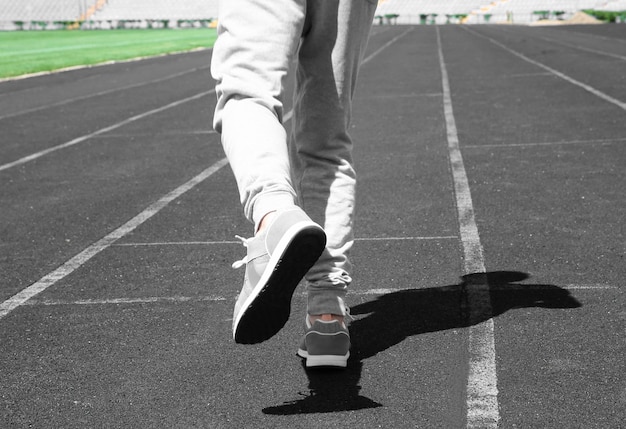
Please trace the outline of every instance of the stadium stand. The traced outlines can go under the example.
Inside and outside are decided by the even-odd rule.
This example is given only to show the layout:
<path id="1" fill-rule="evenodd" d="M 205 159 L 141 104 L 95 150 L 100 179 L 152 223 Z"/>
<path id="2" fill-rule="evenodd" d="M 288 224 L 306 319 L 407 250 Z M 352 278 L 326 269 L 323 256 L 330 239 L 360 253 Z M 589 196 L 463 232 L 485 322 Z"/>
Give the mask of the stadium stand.
<path id="1" fill-rule="evenodd" d="M 626 10 L 625 4 L 626 0 L 462 0 L 436 1 L 432 0 L 380 0 L 377 11 L 378 23 L 414 24 L 419 23 L 429 24 L 433 23 L 440 24 L 460 22 L 470 24 L 493 23 L 501 23 L 530 24 L 543 19 L 553 18 L 566 19 L 572 16 L 578 11 L 586 9 L 609 10 Z"/>
<path id="2" fill-rule="evenodd" d="M 595 0 L 553 0 L 549 1 L 543 0 L 501 0 L 494 5 L 490 12 L 493 16 L 495 22 L 503 22 L 507 21 L 511 23 L 522 24 L 532 23 L 544 19 L 567 19 L 574 15 L 577 11 L 596 8 L 600 5 L 606 2 Z"/>
<path id="3" fill-rule="evenodd" d="M 76 0 L 57 0 L 53 1 L 47 0 L 3 0 L 0 4 L 0 20 L 4 26 L 18 22 L 23 23 L 19 26 L 26 26 L 23 28 L 42 28 L 36 23 L 40 22 L 51 23 L 65 21 L 77 21 L 85 9 L 85 1 L 81 2 Z M 93 4 L 93 0 L 89 1 Z"/>
<path id="4" fill-rule="evenodd" d="M 480 7 L 486 0 L 452 0 L 444 1 L 422 0 L 380 0 L 376 14 L 384 19 L 378 21 L 386 22 L 385 17 L 398 16 L 393 20 L 399 24 L 430 24 L 434 23 L 441 24 L 455 21 L 459 19 L 455 16 L 469 14 L 472 10 Z"/>
<path id="5" fill-rule="evenodd" d="M 595 7 L 597 10 L 612 11 L 626 11 L 626 0 L 614 0 L 610 1 L 607 1 L 604 5 Z"/>
<path id="6" fill-rule="evenodd" d="M 206 25 L 217 17 L 217 10 L 218 0 L 180 0 L 176 1 L 166 0 L 0 0 L 0 30 L 31 29 L 37 29 L 66 27 L 74 23 L 83 23 L 86 28 L 118 28 L 122 26 L 147 27 L 154 25 L 171 26 Z"/>
<path id="7" fill-rule="evenodd" d="M 27 29 L 45 29 L 67 27 L 69 23 L 86 28 L 154 27 L 206 26 L 217 18 L 218 0 L 6 0 L 0 0 L 0 30 Z M 590 9 L 609 11 L 626 11 L 626 0 L 379 0 L 376 19 L 377 24 L 426 24 L 467 23 L 471 24 L 500 23 L 531 24 L 543 19 L 566 19 L 581 10 Z"/>
<path id="8" fill-rule="evenodd" d="M 106 6 L 94 14 L 93 20 L 100 21 L 111 21 L 160 22 L 171 21 L 179 23 L 205 23 L 217 18 L 218 4 L 218 0 L 189 0 L 172 2 L 171 0 L 107 0 Z"/>

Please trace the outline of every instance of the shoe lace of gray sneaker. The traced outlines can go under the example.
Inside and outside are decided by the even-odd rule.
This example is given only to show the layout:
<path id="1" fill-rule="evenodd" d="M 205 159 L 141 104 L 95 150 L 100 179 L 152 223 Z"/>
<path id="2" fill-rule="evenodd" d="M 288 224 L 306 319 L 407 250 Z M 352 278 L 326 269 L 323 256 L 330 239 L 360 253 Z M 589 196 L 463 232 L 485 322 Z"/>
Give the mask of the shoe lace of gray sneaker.
<path id="1" fill-rule="evenodd" d="M 340 305 L 343 309 L 343 314 L 344 318 L 351 322 L 355 320 L 354 318 L 350 313 L 350 308 L 347 306 L 342 298 L 339 298 Z"/>
<path id="2" fill-rule="evenodd" d="M 353 316 L 350 313 L 350 309 L 349 307 L 344 305 L 344 313 L 345 311 L 344 317 L 348 319 L 351 322 L 355 320 Z"/>
<path id="3" fill-rule="evenodd" d="M 246 256 L 240 260 L 236 261 L 232 264 L 232 268 L 235 269 L 241 268 L 241 267 L 246 265 L 248 261 L 247 254 Z M 252 239 L 250 238 L 247 239 L 238 235 L 234 235 L 237 239 L 241 240 L 243 246 L 247 248 L 248 246 L 248 242 Z"/>

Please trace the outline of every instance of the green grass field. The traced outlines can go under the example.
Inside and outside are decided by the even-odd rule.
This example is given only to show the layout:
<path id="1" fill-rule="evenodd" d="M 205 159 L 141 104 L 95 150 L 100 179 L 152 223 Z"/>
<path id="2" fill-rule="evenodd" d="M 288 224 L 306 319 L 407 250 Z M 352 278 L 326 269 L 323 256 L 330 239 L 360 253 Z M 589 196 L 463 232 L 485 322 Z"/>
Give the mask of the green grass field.
<path id="1" fill-rule="evenodd" d="M 207 28 L 177 30 L 167 29 L 134 30 L 56 31 L 24 31 L 0 32 L 0 78 L 10 77 L 39 72 L 56 70 L 73 66 L 96 64 L 114 60 L 122 60 L 190 50 L 198 48 L 211 48 L 216 38 L 216 30 Z"/>

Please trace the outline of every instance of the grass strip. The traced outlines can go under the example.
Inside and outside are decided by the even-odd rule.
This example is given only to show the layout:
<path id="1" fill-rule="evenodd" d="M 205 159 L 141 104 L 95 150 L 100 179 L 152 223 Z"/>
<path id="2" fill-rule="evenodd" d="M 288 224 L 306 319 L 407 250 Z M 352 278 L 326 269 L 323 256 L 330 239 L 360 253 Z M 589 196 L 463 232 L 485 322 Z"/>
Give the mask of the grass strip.
<path id="1" fill-rule="evenodd" d="M 175 52 L 182 52 L 200 48 L 211 48 L 216 40 L 216 30 L 208 28 L 175 30 L 171 29 L 66 31 L 24 31 L 0 32 L 0 78 L 12 77 L 26 74 L 56 70 L 74 66 L 91 65 L 112 61 L 125 60 L 140 57 L 146 57 Z"/>

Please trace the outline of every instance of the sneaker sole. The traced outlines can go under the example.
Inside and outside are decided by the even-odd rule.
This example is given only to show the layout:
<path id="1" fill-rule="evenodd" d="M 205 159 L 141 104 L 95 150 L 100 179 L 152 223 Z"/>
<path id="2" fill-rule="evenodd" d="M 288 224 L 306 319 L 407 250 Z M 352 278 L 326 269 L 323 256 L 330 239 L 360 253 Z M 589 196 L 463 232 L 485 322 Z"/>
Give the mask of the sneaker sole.
<path id="1" fill-rule="evenodd" d="M 233 335 L 235 342 L 242 344 L 254 344 L 262 342 L 272 337 L 285 325 L 290 315 L 292 296 L 299 282 L 319 258 L 325 248 L 326 240 L 324 231 L 316 223 L 306 222 L 296 224 L 288 230 L 278 244 L 259 282 L 243 305 L 234 326 Z"/>
<path id="2" fill-rule="evenodd" d="M 345 356 L 337 355 L 309 355 L 307 351 L 299 349 L 297 355 L 305 360 L 305 366 L 308 368 L 347 368 L 347 363 L 350 355 L 349 351 Z"/>

